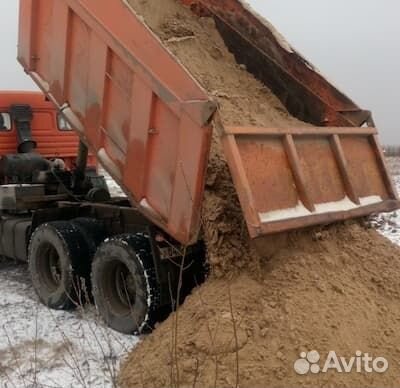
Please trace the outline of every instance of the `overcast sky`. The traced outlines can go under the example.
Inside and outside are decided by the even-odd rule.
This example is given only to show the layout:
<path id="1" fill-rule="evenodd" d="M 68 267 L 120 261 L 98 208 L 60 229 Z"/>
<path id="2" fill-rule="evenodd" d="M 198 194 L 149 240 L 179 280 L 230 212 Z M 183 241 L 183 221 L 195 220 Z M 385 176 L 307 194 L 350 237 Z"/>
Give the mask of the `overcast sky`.
<path id="1" fill-rule="evenodd" d="M 363 108 L 373 110 L 384 144 L 400 144 L 399 123 L 397 116 L 400 106 L 400 0 L 247 0 L 260 13 L 268 19 L 285 35 L 288 40 L 342 90 Z M 1 53 L 0 66 L 1 71 L 0 82 L 0 89 L 34 89 L 34 85 L 21 69 L 15 59 L 16 55 L 18 0 L 0 0 L 0 15 L 2 16 L 0 26 Z"/>

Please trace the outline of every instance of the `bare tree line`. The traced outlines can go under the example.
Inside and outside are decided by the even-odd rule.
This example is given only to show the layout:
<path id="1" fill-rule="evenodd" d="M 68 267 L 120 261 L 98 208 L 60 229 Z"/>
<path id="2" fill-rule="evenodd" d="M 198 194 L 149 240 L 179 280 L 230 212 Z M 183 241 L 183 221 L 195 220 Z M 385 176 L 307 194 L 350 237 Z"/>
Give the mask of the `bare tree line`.
<path id="1" fill-rule="evenodd" d="M 398 145 L 392 145 L 390 146 L 386 146 L 384 147 L 385 155 L 391 157 L 396 156 L 400 156 L 400 146 Z"/>

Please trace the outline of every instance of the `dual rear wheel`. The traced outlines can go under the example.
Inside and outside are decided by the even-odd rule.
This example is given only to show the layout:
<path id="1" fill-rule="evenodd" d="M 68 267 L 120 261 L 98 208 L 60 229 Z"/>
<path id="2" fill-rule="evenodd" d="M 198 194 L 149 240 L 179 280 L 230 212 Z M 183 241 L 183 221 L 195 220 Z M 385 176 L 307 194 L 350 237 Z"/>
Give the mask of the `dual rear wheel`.
<path id="1" fill-rule="evenodd" d="M 29 248 L 29 268 L 34 288 L 41 302 L 52 309 L 67 310 L 81 305 L 93 296 L 99 314 L 111 328 L 127 334 L 146 331 L 153 324 L 159 303 L 159 288 L 156 280 L 149 238 L 143 234 L 116 236 L 105 240 L 106 233 L 96 220 L 88 219 L 77 219 L 72 221 L 58 221 L 41 225 L 33 233 Z"/>
<path id="2" fill-rule="evenodd" d="M 143 332 L 149 330 L 154 323 L 160 299 L 159 290 L 151 255 L 151 247 L 148 237 L 142 234 L 132 235 L 126 235 L 109 238 L 99 247 L 93 260 L 91 277 L 93 288 L 93 295 L 98 310 L 108 325 L 118 331 L 124 333 Z"/>

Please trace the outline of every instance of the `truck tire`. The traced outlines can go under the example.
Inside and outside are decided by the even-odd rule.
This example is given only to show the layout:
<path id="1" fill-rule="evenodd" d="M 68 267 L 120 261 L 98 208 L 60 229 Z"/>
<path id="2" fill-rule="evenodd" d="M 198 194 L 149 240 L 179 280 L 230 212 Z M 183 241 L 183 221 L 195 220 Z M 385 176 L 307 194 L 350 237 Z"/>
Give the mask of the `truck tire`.
<path id="1" fill-rule="evenodd" d="M 109 326 L 115 330 L 127 334 L 142 333 L 151 330 L 155 320 L 160 298 L 159 284 L 156 279 L 150 242 L 146 235 L 140 233 L 135 235 L 124 235 L 113 237 L 105 241 L 96 252 L 92 265 L 92 292 L 98 312 Z"/>
<path id="2" fill-rule="evenodd" d="M 62 310 L 66 310 L 71 309 L 83 303 L 85 292 L 82 279 L 87 283 L 90 279 L 90 252 L 87 241 L 79 229 L 72 222 L 59 221 L 44 224 L 38 227 L 34 232 L 30 241 L 28 254 L 29 258 L 29 269 L 34 289 L 43 304 L 53 309 Z"/>

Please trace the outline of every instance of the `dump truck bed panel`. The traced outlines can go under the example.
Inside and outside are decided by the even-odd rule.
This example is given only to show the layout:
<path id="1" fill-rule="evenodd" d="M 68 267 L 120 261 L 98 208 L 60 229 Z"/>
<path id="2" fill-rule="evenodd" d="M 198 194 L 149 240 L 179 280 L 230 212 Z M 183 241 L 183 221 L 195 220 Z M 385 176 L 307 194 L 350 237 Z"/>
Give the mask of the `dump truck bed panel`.
<path id="1" fill-rule="evenodd" d="M 50 98 L 59 106 L 107 170 L 123 188 L 133 202 L 154 222 L 166 230 L 177 240 L 187 242 L 195 240 L 198 232 L 205 173 L 211 138 L 210 121 L 216 107 L 193 78 L 189 75 L 122 1 L 32 0 L 22 0 L 21 5 L 19 60 L 34 79 Z"/>

